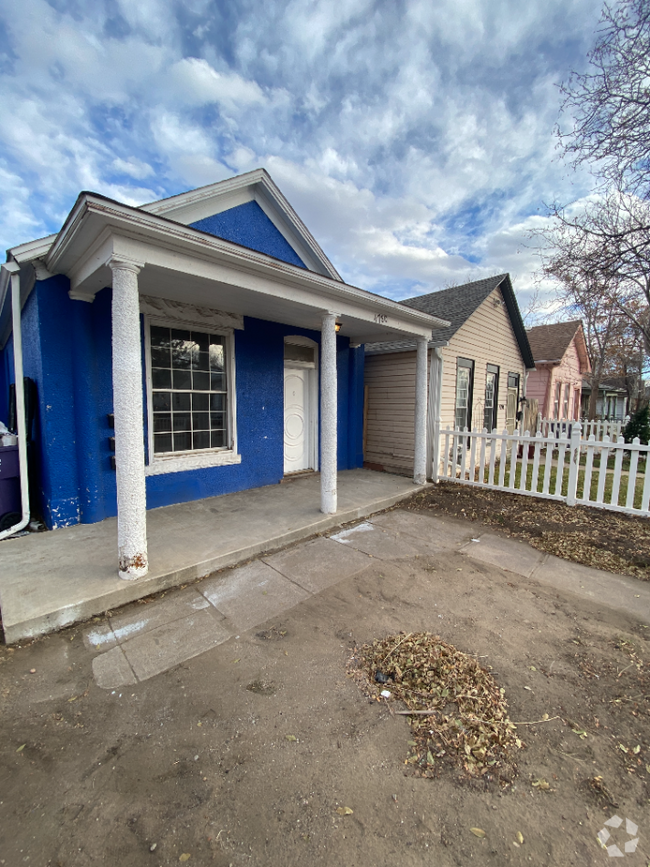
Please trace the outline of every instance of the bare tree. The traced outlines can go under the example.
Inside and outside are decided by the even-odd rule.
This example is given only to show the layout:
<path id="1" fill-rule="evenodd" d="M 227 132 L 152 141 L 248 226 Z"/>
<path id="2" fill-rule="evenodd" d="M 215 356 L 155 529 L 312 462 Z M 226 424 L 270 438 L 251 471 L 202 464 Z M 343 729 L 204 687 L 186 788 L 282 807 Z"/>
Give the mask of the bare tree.
<path id="1" fill-rule="evenodd" d="M 573 261 L 570 246 L 566 249 L 555 248 L 554 255 L 547 260 L 544 267 L 544 275 L 557 281 L 557 300 L 561 303 L 561 316 L 573 319 L 578 318 L 582 321 L 585 340 L 591 363 L 591 372 L 587 378 L 591 388 L 588 412 L 589 419 L 595 418 L 598 392 L 604 372 L 611 366 L 610 357 L 617 342 L 622 323 L 627 323 L 612 300 L 613 287 L 600 281 L 591 274 L 586 273 Z"/>
<path id="2" fill-rule="evenodd" d="M 561 87 L 564 97 L 562 111 L 572 117 L 572 128 L 566 131 L 558 130 L 564 152 L 575 165 L 588 163 L 594 172 L 608 183 L 646 199 L 650 197 L 650 156 L 648 146 L 650 137 L 650 0 L 621 0 L 615 5 L 605 4 L 601 18 L 601 25 L 595 46 L 588 54 L 590 69 L 585 73 L 573 73 Z"/>
<path id="3" fill-rule="evenodd" d="M 555 208 L 552 213 L 554 218 L 549 228 L 537 233 L 544 240 L 541 251 L 544 273 L 559 280 L 561 287 L 571 281 L 582 281 L 581 293 L 597 293 L 594 301 L 601 305 L 603 297 L 644 336 L 646 353 L 650 353 L 650 204 L 630 195 L 613 192 L 603 199 L 598 199 L 577 214 L 570 217 L 563 209 Z"/>
<path id="4" fill-rule="evenodd" d="M 572 118 L 571 129 L 558 130 L 564 154 L 576 165 L 587 164 L 601 183 L 598 194 L 581 210 L 553 207 L 548 228 L 534 234 L 542 241 L 543 274 L 557 281 L 559 297 L 566 309 L 583 320 L 593 368 L 592 401 L 589 414 L 593 414 L 597 389 L 602 376 L 615 368 L 624 376 L 629 367 L 642 370 L 646 355 L 650 354 L 650 88 L 650 0 L 620 0 L 614 5 L 605 4 L 594 48 L 588 53 L 589 68 L 586 73 L 573 73 L 561 87 L 564 97 L 562 112 Z"/>
<path id="5" fill-rule="evenodd" d="M 620 323 L 623 327 L 616 330 L 610 343 L 605 366 L 603 370 L 603 377 L 607 379 L 613 379 L 626 389 L 628 397 L 628 405 L 630 413 L 635 412 L 639 407 L 640 401 L 644 398 L 643 377 L 646 355 L 643 337 L 635 326 L 627 319 Z"/>

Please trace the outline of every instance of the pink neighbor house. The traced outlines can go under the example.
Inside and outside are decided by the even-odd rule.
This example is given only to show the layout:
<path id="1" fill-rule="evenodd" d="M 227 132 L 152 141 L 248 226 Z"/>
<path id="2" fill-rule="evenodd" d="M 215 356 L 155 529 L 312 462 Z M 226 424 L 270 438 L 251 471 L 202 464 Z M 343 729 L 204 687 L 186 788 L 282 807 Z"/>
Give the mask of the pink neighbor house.
<path id="1" fill-rule="evenodd" d="M 538 401 L 540 417 L 547 419 L 561 420 L 576 420 L 580 418 L 582 379 L 592 371 L 588 355 L 581 320 L 536 326 L 526 332 L 535 362 L 535 370 L 529 373 L 526 392 L 527 397 Z"/>

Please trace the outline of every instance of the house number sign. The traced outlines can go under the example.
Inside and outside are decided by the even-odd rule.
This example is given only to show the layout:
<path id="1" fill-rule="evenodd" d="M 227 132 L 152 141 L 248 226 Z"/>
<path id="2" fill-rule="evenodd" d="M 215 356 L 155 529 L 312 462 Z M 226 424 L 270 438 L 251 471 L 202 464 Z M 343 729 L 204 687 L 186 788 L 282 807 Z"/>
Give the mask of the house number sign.
<path id="1" fill-rule="evenodd" d="M 378 323 L 383 325 L 387 325 L 388 323 L 388 316 L 383 314 L 376 314 L 375 313 L 374 318 L 375 323 Z"/>

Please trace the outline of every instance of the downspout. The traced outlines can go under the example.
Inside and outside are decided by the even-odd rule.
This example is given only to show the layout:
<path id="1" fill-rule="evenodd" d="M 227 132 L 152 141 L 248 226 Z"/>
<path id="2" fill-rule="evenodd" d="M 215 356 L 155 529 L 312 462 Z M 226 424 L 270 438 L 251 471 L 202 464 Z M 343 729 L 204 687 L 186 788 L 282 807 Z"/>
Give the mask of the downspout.
<path id="1" fill-rule="evenodd" d="M 19 523 L 0 533 L 1 540 L 25 528 L 30 521 L 28 475 L 24 384 L 21 317 L 20 280 L 20 266 L 15 262 L 2 263 L 2 274 L 0 280 L 0 289 L 4 289 L 10 280 L 11 290 L 13 345 L 15 388 L 21 495 L 22 518 Z M 2 295 L 4 300 L 5 291 Z"/>

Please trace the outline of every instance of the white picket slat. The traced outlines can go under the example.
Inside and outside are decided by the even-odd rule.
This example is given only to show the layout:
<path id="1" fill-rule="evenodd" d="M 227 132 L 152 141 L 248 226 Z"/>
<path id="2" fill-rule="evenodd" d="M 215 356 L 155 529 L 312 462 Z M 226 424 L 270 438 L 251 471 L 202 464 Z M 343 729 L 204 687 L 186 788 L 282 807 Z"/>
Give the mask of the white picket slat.
<path id="1" fill-rule="evenodd" d="M 586 448 L 586 460 L 584 478 L 582 502 L 589 502 L 590 499 L 591 483 L 593 471 L 593 461 L 595 449 L 595 434 L 592 433 L 589 438 Z"/>
<path id="2" fill-rule="evenodd" d="M 624 452 L 623 448 L 616 449 L 611 498 L 610 501 L 612 505 L 618 505 L 622 467 L 622 464 Z M 618 445 L 624 444 L 624 439 L 619 436 L 617 442 Z"/>
<path id="3" fill-rule="evenodd" d="M 603 439 L 603 446 L 600 450 L 600 463 L 598 471 L 598 483 L 596 504 L 604 504 L 604 495 L 607 472 L 607 466 L 609 455 L 609 451 L 607 447 L 609 443 L 609 439 L 606 435 Z"/>
<path id="4" fill-rule="evenodd" d="M 610 440 L 611 422 L 605 428 L 602 422 L 589 422 L 589 435 L 581 440 L 582 430 L 580 423 L 572 422 L 545 432 L 540 428 L 533 437 L 529 432 L 486 431 L 453 430 L 448 427 L 444 433 L 444 452 L 441 457 L 442 471 L 438 478 L 495 490 L 503 490 L 567 502 L 569 506 L 579 504 L 650 517 L 650 474 L 647 470 L 649 446 L 640 444 L 638 438 L 627 444 L 620 435 Z M 640 506 L 635 507 L 635 491 L 643 475 L 643 491 Z M 610 454 L 614 456 L 614 467 L 609 471 L 607 465 Z M 625 455 L 629 454 L 629 470 L 623 470 Z M 567 492 L 562 492 L 565 473 L 567 478 Z M 530 485 L 528 481 L 528 465 L 532 463 Z M 590 492 L 595 479 L 596 487 L 595 498 Z M 627 477 L 627 490 L 623 489 L 622 480 Z M 554 468 L 556 472 L 555 483 L 551 485 Z M 625 500 L 624 506 L 619 504 L 622 495 Z M 584 469 L 580 462 L 584 454 Z M 517 471 L 521 475 L 517 483 Z"/>
<path id="5" fill-rule="evenodd" d="M 639 453 L 638 449 L 630 452 L 630 464 L 628 474 L 628 485 L 625 505 L 627 509 L 632 509 L 634 504 L 634 497 L 636 489 L 636 483 L 638 463 Z M 639 445 L 640 441 L 638 437 L 635 437 L 633 441 L 633 445 Z"/>

